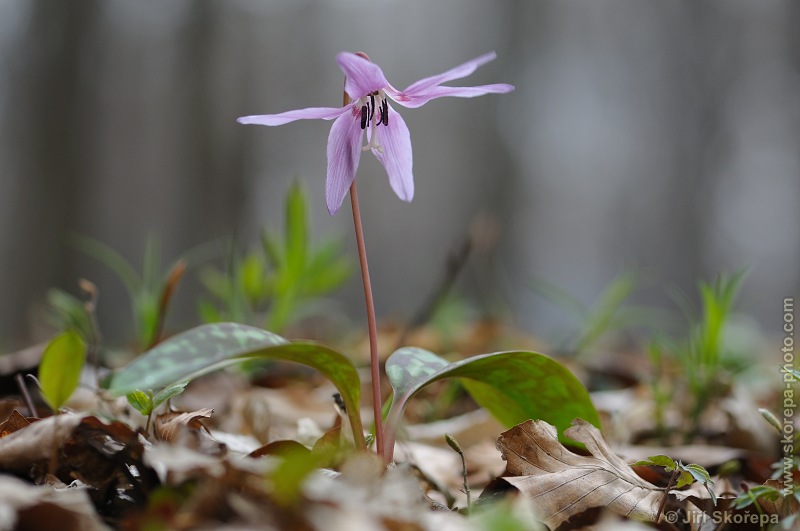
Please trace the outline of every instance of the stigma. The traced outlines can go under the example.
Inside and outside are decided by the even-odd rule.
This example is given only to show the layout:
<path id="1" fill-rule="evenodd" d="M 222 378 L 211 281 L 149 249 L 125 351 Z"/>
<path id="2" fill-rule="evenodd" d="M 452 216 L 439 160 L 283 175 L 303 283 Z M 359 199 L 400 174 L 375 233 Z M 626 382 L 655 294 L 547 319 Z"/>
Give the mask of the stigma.
<path id="1" fill-rule="evenodd" d="M 374 149 L 383 154 L 383 149 L 379 142 L 378 133 L 378 126 L 382 125 L 387 128 L 389 121 L 389 111 L 388 100 L 383 90 L 377 90 L 359 99 L 354 106 L 354 115 L 360 119 L 360 125 L 362 130 L 369 129 L 368 136 L 369 140 L 367 144 L 362 147 L 362 151 L 366 151 Z M 357 110 L 360 108 L 360 115 Z"/>

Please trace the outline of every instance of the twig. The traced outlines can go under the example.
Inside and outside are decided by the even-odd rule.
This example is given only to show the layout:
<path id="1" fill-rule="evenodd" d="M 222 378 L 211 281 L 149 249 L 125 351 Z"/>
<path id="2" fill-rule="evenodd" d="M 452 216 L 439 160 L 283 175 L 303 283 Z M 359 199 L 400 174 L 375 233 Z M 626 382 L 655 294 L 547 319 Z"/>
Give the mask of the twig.
<path id="1" fill-rule="evenodd" d="M 674 485 L 680 472 L 680 471 L 677 467 L 672 474 L 667 485 L 664 489 L 665 495 L 660 504 L 658 512 L 656 517 L 655 522 L 659 522 L 662 515 L 668 499 L 670 490 Z"/>
<path id="2" fill-rule="evenodd" d="M 27 408 L 31 417 L 38 417 L 38 412 L 34 404 L 23 377 L 21 373 L 17 373 L 15 376 L 15 380 L 22 395 Z"/>
<path id="3" fill-rule="evenodd" d="M 95 284 L 85 279 L 80 279 L 78 283 L 81 290 L 86 296 L 84 303 L 84 308 L 89 317 L 89 324 L 90 328 L 87 340 L 87 358 L 94 369 L 96 388 L 100 392 L 102 382 L 100 376 L 98 351 L 101 338 L 99 327 L 96 315 L 96 309 L 99 292 Z"/>

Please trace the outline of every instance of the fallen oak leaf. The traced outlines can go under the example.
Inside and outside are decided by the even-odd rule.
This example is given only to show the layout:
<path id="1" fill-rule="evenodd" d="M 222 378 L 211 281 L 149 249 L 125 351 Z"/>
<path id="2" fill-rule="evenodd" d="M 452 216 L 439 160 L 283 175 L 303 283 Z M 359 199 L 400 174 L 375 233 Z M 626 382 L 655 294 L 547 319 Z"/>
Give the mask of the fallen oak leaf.
<path id="1" fill-rule="evenodd" d="M 619 457 L 610 449 L 598 429 L 582 419 L 575 419 L 563 435 L 584 444 L 591 456 L 582 456 L 571 452 L 559 443 L 556 428 L 546 422 L 529 420 L 501 434 L 496 446 L 507 463 L 506 473 L 502 479 L 518 489 L 532 501 L 536 514 L 550 529 L 555 529 L 572 517 L 589 509 L 603 507 L 623 516 L 646 521 L 655 522 L 667 494 L 664 490 L 642 479 Z"/>

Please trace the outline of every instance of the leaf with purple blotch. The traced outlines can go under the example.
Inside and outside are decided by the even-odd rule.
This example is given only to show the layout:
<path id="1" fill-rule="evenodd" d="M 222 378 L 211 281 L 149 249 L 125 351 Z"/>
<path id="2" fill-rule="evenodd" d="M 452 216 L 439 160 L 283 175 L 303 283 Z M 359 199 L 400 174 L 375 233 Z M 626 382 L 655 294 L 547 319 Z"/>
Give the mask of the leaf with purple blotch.
<path id="1" fill-rule="evenodd" d="M 356 368 L 349 359 L 337 351 L 318 343 L 303 341 L 290 342 L 280 336 L 258 328 L 234 323 L 215 323 L 200 326 L 168 339 L 148 351 L 115 374 L 109 389 L 112 394 L 125 395 L 137 390 L 159 390 L 179 382 L 188 381 L 223 367 L 250 359 L 266 359 L 299 363 L 317 369 L 334 384 L 341 395 L 354 433 L 356 445 L 363 448 L 365 444 L 359 411 L 360 380 Z"/>
<path id="2" fill-rule="evenodd" d="M 529 419 L 541 419 L 556 426 L 560 434 L 576 418 L 582 418 L 596 426 L 600 426 L 599 417 L 583 384 L 564 366 L 545 355 L 529 351 L 514 351 L 486 354 L 451 363 L 431 352 L 419 348 L 407 347 L 395 351 L 386 362 L 386 372 L 394 391 L 394 397 L 386 422 L 387 429 L 386 448 L 394 444 L 395 431 L 407 403 L 416 393 L 429 384 L 446 378 L 457 377 L 479 405 L 486 409 L 505 425 L 513 426 Z"/>

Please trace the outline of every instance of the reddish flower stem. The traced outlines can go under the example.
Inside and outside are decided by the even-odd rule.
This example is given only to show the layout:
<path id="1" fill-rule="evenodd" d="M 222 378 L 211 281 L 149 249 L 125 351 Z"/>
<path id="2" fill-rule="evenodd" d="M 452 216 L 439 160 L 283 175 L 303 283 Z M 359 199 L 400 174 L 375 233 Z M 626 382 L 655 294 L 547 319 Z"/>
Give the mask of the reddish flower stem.
<path id="1" fill-rule="evenodd" d="M 360 213 L 356 182 L 355 179 L 350 188 L 350 194 L 357 246 L 365 298 L 370 349 L 370 357 L 372 392 L 372 396 L 377 454 L 384 457 L 383 431 L 382 420 L 382 397 L 380 387 L 380 362 L 378 354 L 377 329 L 373 298 L 367 258 Z M 351 102 L 349 95 L 344 91 L 343 100 L 343 107 Z"/>

